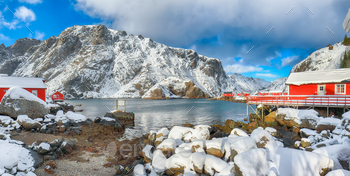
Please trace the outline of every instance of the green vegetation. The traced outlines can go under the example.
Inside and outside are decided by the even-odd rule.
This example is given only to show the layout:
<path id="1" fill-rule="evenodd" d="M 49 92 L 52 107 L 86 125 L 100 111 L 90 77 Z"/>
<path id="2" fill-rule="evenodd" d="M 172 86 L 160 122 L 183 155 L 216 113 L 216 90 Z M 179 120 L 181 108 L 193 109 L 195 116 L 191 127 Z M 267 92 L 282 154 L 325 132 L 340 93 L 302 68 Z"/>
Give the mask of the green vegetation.
<path id="1" fill-rule="evenodd" d="M 350 46 L 350 38 L 348 38 L 346 34 L 345 35 L 344 39 L 343 44 L 347 46 Z"/>
<path id="2" fill-rule="evenodd" d="M 349 68 L 350 59 L 350 55 L 349 51 L 348 53 L 345 51 L 344 57 L 341 62 L 340 67 L 341 68 Z"/>

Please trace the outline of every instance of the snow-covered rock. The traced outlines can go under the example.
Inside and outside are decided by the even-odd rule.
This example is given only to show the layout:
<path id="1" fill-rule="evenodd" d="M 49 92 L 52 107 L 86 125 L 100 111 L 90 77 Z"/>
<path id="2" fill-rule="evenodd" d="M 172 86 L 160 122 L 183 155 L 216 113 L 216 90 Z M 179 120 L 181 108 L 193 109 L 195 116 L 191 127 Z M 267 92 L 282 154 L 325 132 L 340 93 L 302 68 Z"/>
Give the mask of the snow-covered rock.
<path id="1" fill-rule="evenodd" d="M 267 156 L 266 150 L 262 149 L 251 149 L 247 151 L 239 154 L 234 158 L 235 168 L 235 174 L 237 175 L 254 176 L 258 176 L 269 175 L 269 164 Z"/>
<path id="2" fill-rule="evenodd" d="M 64 112 L 62 110 L 58 110 L 56 114 L 55 119 L 56 122 L 62 122 L 63 124 L 68 122 L 69 121 L 75 123 L 83 122 L 87 120 L 87 117 L 81 114 L 75 113 L 71 111 L 68 111 L 65 115 Z M 102 120 L 109 121 L 116 121 L 111 118 L 107 117 L 103 117 L 102 119 L 101 117 L 101 122 Z"/>
<path id="3" fill-rule="evenodd" d="M 303 127 L 311 129 L 315 129 L 320 118 L 318 116 L 318 112 L 312 109 L 306 110 L 301 110 L 290 108 L 279 108 L 276 114 L 276 119 L 281 125 L 285 125 L 289 127 L 295 126 L 303 128 Z"/>
<path id="4" fill-rule="evenodd" d="M 29 150 L 26 149 L 19 145 L 11 143 L 10 142 L 9 140 L 0 140 L 0 172 L 3 172 L 7 173 L 2 175 L 11 174 L 16 174 L 17 170 L 19 172 L 23 172 L 28 173 L 32 171 L 34 171 L 34 160 L 32 156 L 30 154 Z"/>
<path id="5" fill-rule="evenodd" d="M 191 132 L 193 129 L 188 127 L 176 126 L 172 127 L 172 128 L 169 133 L 168 138 L 178 139 L 182 140 L 186 134 Z"/>
<path id="6" fill-rule="evenodd" d="M 332 133 L 338 135 L 342 136 L 346 136 L 350 138 L 350 111 L 347 112 L 342 115 L 343 118 L 341 119 L 341 123 L 339 123 L 333 131 Z"/>
<path id="7" fill-rule="evenodd" d="M 224 169 L 229 166 L 228 163 L 222 160 L 221 159 L 211 155 L 206 155 L 205 158 L 204 169 L 204 173 L 213 176 L 216 170 L 216 172 L 220 172 Z"/>
<path id="8" fill-rule="evenodd" d="M 2 99 L 0 105 L 0 114 L 4 114 L 9 116 L 15 118 L 19 115 L 27 115 L 31 118 L 33 119 L 37 118 L 42 117 L 49 113 L 49 108 L 47 104 L 42 100 L 33 94 L 19 87 L 11 87 L 5 94 Z"/>
<path id="9" fill-rule="evenodd" d="M 242 130 L 238 128 L 234 128 L 231 132 L 231 135 L 242 136 L 242 137 L 246 137 L 249 135 L 247 133 Z"/>
<path id="10" fill-rule="evenodd" d="M 144 158 L 144 160 L 146 163 L 150 163 L 152 162 L 154 147 L 151 145 L 146 145 L 142 150 L 142 154 Z"/>
<path id="11" fill-rule="evenodd" d="M 298 175 L 309 176 L 320 175 L 324 174 L 333 169 L 334 164 L 333 160 L 326 156 L 312 152 L 305 151 L 286 148 L 278 148 L 276 152 L 276 156 L 273 161 L 270 165 L 271 170 L 277 171 L 276 175 Z"/>
<path id="12" fill-rule="evenodd" d="M 255 140 L 249 137 L 239 137 L 231 139 L 229 137 L 226 142 L 226 144 L 227 142 L 230 148 L 230 151 L 227 151 L 226 150 L 225 155 L 230 154 L 229 158 L 233 161 L 234 161 L 234 158 L 237 154 L 242 153 L 248 150 L 257 148 L 257 146 Z"/>
<path id="13" fill-rule="evenodd" d="M 321 154 L 330 158 L 334 161 L 334 169 L 345 169 L 349 168 L 350 160 L 350 147 L 346 145 L 343 145 L 340 144 L 336 145 L 319 148 L 312 151 L 315 153 Z"/>
<path id="14" fill-rule="evenodd" d="M 252 132 L 251 137 L 256 143 L 258 148 L 267 148 L 272 149 L 277 147 L 277 145 L 273 136 L 268 132 L 263 129 L 264 128 L 259 127 Z"/>
<path id="15" fill-rule="evenodd" d="M 138 164 L 134 167 L 133 171 L 133 175 L 136 176 L 147 176 L 145 168 L 142 164 Z"/>
<path id="16" fill-rule="evenodd" d="M 192 167 L 193 167 L 193 171 L 194 170 L 198 173 L 203 173 L 204 163 L 205 165 L 206 154 L 203 152 L 196 152 L 192 154 L 190 158 L 190 162 Z"/>
<path id="17" fill-rule="evenodd" d="M 32 129 L 40 129 L 42 127 L 41 123 L 40 123 L 37 121 L 30 118 L 26 115 L 19 115 L 17 118 L 17 120 L 18 124 L 22 126 L 22 127 L 28 131 L 30 131 Z"/>
<path id="18" fill-rule="evenodd" d="M 276 136 L 277 134 L 277 130 L 274 128 L 270 127 L 266 127 L 265 130 L 271 134 L 272 136 Z"/>
<path id="19" fill-rule="evenodd" d="M 176 175 L 180 173 L 184 173 L 186 171 L 190 171 L 191 162 L 190 160 L 192 153 L 179 153 L 173 155 L 169 158 L 167 159 L 166 163 L 167 173 L 169 173 L 169 175 L 173 175 L 174 174 Z"/>
<path id="20" fill-rule="evenodd" d="M 335 129 L 337 125 L 341 123 L 341 119 L 333 118 L 324 118 L 319 121 L 318 122 L 316 128 L 317 132 L 319 132 L 319 133 L 324 130 L 330 130 L 331 132 Z"/>
<path id="21" fill-rule="evenodd" d="M 222 158 L 224 154 L 224 142 L 225 142 L 223 138 L 215 138 L 211 140 L 207 140 L 206 143 L 206 153 L 217 157 L 220 158 Z"/>
<path id="22" fill-rule="evenodd" d="M 337 169 L 339 170 L 333 170 L 326 174 L 326 176 L 349 176 L 350 175 L 350 171 L 342 169 Z"/>
<path id="23" fill-rule="evenodd" d="M 166 169 L 166 165 L 167 159 L 161 150 L 155 150 L 153 154 L 152 165 L 153 168 L 155 172 L 161 174 L 159 173 L 163 173 Z"/>
<path id="24" fill-rule="evenodd" d="M 166 139 L 161 143 L 157 146 L 157 149 L 161 150 L 167 157 L 170 157 L 174 152 L 175 154 L 176 145 L 176 141 L 174 139 L 170 138 Z"/>

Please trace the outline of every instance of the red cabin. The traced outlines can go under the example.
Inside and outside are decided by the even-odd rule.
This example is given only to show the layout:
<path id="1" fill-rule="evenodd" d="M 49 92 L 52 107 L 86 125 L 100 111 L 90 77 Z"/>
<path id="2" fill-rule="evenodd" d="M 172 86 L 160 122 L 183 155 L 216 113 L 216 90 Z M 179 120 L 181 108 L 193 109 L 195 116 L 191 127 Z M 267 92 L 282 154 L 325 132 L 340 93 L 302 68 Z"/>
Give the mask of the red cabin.
<path id="1" fill-rule="evenodd" d="M 7 91 L 9 89 L 12 87 L 20 87 L 32 93 L 44 101 L 46 101 L 46 89 L 45 80 L 41 78 L 18 77 L 7 76 L 0 76 L 0 102 L 1 100 Z"/>
<path id="2" fill-rule="evenodd" d="M 250 96 L 250 93 L 242 92 L 236 95 L 238 96 L 242 96 L 247 97 L 245 96 Z"/>
<path id="3" fill-rule="evenodd" d="M 64 101 L 64 95 L 61 93 L 57 91 L 56 93 L 55 91 L 55 93 L 51 95 L 52 100 L 57 102 L 58 101 Z"/>
<path id="4" fill-rule="evenodd" d="M 344 69 L 337 69 L 317 71 L 311 71 L 303 72 L 291 73 L 286 82 L 288 93 L 290 95 L 350 95 L 350 68 Z"/>
<path id="5" fill-rule="evenodd" d="M 234 93 L 230 92 L 224 92 L 223 95 L 225 97 L 234 97 Z"/>

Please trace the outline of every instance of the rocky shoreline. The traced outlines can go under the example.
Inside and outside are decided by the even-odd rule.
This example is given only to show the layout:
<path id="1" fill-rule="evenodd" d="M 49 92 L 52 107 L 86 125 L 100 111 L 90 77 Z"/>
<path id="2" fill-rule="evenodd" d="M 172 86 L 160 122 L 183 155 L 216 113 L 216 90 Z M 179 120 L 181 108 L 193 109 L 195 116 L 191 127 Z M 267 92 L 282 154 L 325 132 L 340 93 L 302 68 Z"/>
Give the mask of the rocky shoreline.
<path id="1" fill-rule="evenodd" d="M 250 123 L 230 120 L 210 125 L 199 125 L 185 124 L 168 128 L 162 128 L 157 131 L 152 131 L 137 138 L 130 127 L 134 124 L 134 114 L 118 112 L 108 113 L 103 117 L 96 117 L 93 121 L 84 116 L 71 111 L 73 106 L 62 104 L 60 105 L 51 105 L 50 112 L 38 118 L 35 114 L 19 115 L 15 118 L 9 117 L 10 113 L 0 116 L 0 175 L 8 174 L 15 175 L 84 175 L 88 173 L 92 175 L 196 175 L 200 174 L 220 176 L 237 175 L 306 175 L 323 175 L 332 176 L 340 173 L 349 174 L 350 162 L 350 111 L 343 114 L 336 113 L 338 117 L 322 117 L 322 114 L 312 109 L 305 109 L 301 110 L 288 108 L 268 109 L 257 108 L 265 115 L 263 119 L 255 114 L 250 115 Z M 29 97 L 25 100 L 11 98 L 12 103 L 16 102 L 20 104 L 24 101 L 28 103 L 33 100 Z M 134 137 L 126 141 L 124 137 L 128 133 Z M 13 114 L 24 109 L 14 109 Z M 10 100 L 5 98 L 2 102 L 9 102 Z M 11 108 L 8 104 L 7 109 Z"/>

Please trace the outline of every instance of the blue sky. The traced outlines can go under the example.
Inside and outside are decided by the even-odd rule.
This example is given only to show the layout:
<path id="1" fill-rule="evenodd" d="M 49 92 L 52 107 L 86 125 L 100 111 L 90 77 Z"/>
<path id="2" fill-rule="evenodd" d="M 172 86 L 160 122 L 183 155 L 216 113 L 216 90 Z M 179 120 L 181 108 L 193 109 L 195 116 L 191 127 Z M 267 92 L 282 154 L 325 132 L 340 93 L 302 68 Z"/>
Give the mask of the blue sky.
<path id="1" fill-rule="evenodd" d="M 103 24 L 110 28 L 118 30 L 124 30 L 132 34 L 151 38 L 156 41 L 170 46 L 193 49 L 203 55 L 220 59 L 226 71 L 236 72 L 247 76 L 263 78 L 270 81 L 282 77 L 288 76 L 289 72 L 293 65 L 304 59 L 312 52 L 318 49 L 341 41 L 346 33 L 342 28 L 342 23 L 350 6 L 350 0 L 329 0 L 325 1 L 313 0 L 306 1 L 302 0 L 253 0 L 249 1 L 235 0 L 135 0 L 8 0 L 0 0 L 0 42 L 8 46 L 12 45 L 17 39 L 27 37 L 44 40 L 54 35 L 59 35 L 65 28 L 77 25 Z"/>

